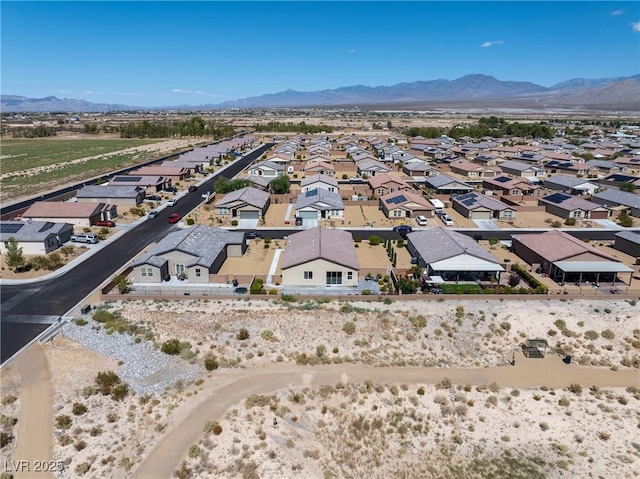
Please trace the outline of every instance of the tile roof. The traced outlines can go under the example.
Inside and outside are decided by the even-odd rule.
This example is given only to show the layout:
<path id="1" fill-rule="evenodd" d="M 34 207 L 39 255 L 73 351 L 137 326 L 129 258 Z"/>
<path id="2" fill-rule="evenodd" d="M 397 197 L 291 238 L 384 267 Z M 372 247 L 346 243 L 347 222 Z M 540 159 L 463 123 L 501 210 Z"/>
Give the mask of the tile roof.
<path id="1" fill-rule="evenodd" d="M 282 259 L 281 268 L 286 269 L 318 259 L 323 259 L 339 265 L 358 270 L 359 264 L 351 234 L 347 231 L 322 227 L 314 227 L 289 236 Z"/>
<path id="2" fill-rule="evenodd" d="M 454 257 L 459 255 L 466 254 L 480 258 L 493 263 L 499 264 L 499 260 L 489 253 L 472 238 L 456 231 L 436 227 L 426 230 L 421 230 L 412 232 L 407 235 L 408 240 L 427 264 L 433 263 Z"/>
<path id="3" fill-rule="evenodd" d="M 592 202 L 576 196 L 568 195 L 561 193 L 555 193 L 539 199 L 538 201 L 550 205 L 556 206 L 569 211 L 577 210 L 590 211 L 598 208 L 602 208 L 602 205 Z"/>
<path id="4" fill-rule="evenodd" d="M 170 233 L 164 238 L 145 255 L 131 265 L 134 267 L 145 264 L 160 265 L 165 258 L 158 259 L 164 254 L 179 251 L 195 257 L 185 265 L 189 267 L 198 265 L 209 268 L 228 244 L 242 244 L 244 240 L 244 232 L 228 231 L 220 228 L 197 225 L 197 226 Z"/>
<path id="5" fill-rule="evenodd" d="M 377 188 L 385 185 L 389 183 L 394 183 L 399 185 L 404 188 L 411 188 L 406 182 L 399 178 L 394 177 L 388 174 L 379 174 L 368 179 L 368 182 L 373 189 Z"/>
<path id="6" fill-rule="evenodd" d="M 338 182 L 335 178 L 322 174 L 318 174 L 306 177 L 301 180 L 301 188 L 317 182 L 321 182 L 338 188 Z"/>
<path id="7" fill-rule="evenodd" d="M 79 202 L 63 202 L 42 201 L 34 203 L 26 210 L 22 214 L 23 218 L 36 217 L 67 218 L 87 218 L 101 212 L 106 205 L 103 203 Z"/>
<path id="8" fill-rule="evenodd" d="M 579 178 L 563 174 L 560 174 L 541 180 L 546 187 L 546 183 L 555 184 L 571 188 L 577 186 L 582 185 L 590 182 L 583 178 Z"/>
<path id="9" fill-rule="evenodd" d="M 607 260 L 618 261 L 614 257 L 607 255 L 586 243 L 576 238 L 565 232 L 556 230 L 552 230 L 544 233 L 536 234 L 511 235 L 517 241 L 533 251 L 540 256 L 551 262 L 565 260 L 586 253 L 590 253 Z"/>

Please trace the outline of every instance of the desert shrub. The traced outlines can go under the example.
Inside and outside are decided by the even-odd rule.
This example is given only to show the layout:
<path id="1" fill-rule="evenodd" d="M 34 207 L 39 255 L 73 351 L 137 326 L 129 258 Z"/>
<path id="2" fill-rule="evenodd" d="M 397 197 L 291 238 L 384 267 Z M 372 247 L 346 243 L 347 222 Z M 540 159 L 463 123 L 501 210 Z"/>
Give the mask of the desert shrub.
<path id="1" fill-rule="evenodd" d="M 194 444 L 189 447 L 188 454 L 189 458 L 195 459 L 199 457 L 201 452 L 199 446 L 196 444 Z"/>
<path id="2" fill-rule="evenodd" d="M 421 396 L 423 396 L 425 393 L 425 388 L 423 387 L 419 387 L 417 390 L 417 394 Z"/>
<path id="3" fill-rule="evenodd" d="M 599 336 L 598 332 L 591 330 L 589 330 L 584 333 L 585 340 L 586 339 L 591 340 L 595 340 L 599 338 L 600 334 Z"/>
<path id="4" fill-rule="evenodd" d="M 176 355 L 180 354 L 180 342 L 177 338 L 173 338 L 163 343 L 161 347 L 161 351 L 166 354 L 172 355 Z"/>
<path id="5" fill-rule="evenodd" d="M 73 414 L 77 416 L 83 414 L 87 412 L 87 407 L 83 404 L 77 402 L 73 404 L 72 410 Z"/>
<path id="6" fill-rule="evenodd" d="M 218 361 L 212 353 L 209 353 L 205 356 L 204 360 L 204 364 L 205 368 L 209 371 L 213 370 L 218 369 L 219 365 Z"/>
<path id="7" fill-rule="evenodd" d="M 75 445 L 74 443 L 74 448 L 78 451 L 80 451 L 86 448 L 87 444 L 85 441 L 80 439 L 81 440 L 76 441 Z"/>
<path id="8" fill-rule="evenodd" d="M 14 403 L 17 399 L 16 395 L 8 394 L 2 397 L 2 399 L 1 404 L 7 406 L 5 405 L 10 405 Z"/>
<path id="9" fill-rule="evenodd" d="M 58 415 L 55 419 L 55 424 L 58 429 L 68 429 L 70 428 L 72 424 L 72 420 L 69 416 L 65 415 Z"/>
<path id="10" fill-rule="evenodd" d="M 104 309 L 99 308 L 95 310 L 92 315 L 92 319 L 97 322 L 102 323 L 108 322 L 109 321 L 113 321 L 114 317 L 114 315 L 110 312 Z"/>
<path id="11" fill-rule="evenodd" d="M 582 392 L 582 386 L 579 384 L 571 384 L 568 389 L 569 389 L 569 391 L 577 395 L 580 395 Z"/>
<path id="12" fill-rule="evenodd" d="M 576 223 L 576 218 L 573 218 L 569 217 L 571 218 L 566 218 L 565 223 L 566 225 L 570 226 L 574 226 Z"/>
<path id="13" fill-rule="evenodd" d="M 272 331 L 267 329 L 262 331 L 261 334 L 262 339 L 266 340 L 267 341 L 277 341 L 277 339 L 273 332 Z"/>
<path id="14" fill-rule="evenodd" d="M 81 326 L 83 326 L 87 324 L 88 322 L 83 318 L 76 318 L 74 321 L 76 325 Z"/>
<path id="15" fill-rule="evenodd" d="M 370 245 L 374 246 L 382 243 L 382 239 L 379 236 L 375 235 L 370 235 L 368 239 Z"/>
<path id="16" fill-rule="evenodd" d="M 245 340 L 249 339 L 250 335 L 248 330 L 245 328 L 240 328 L 240 329 L 237 335 L 237 339 L 240 340 Z"/>
<path id="17" fill-rule="evenodd" d="M 508 281 L 509 286 L 512 287 L 516 287 L 520 283 L 521 279 L 519 275 L 515 273 L 511 273 L 509 276 Z"/>
<path id="18" fill-rule="evenodd" d="M 356 331 L 356 326 L 354 322 L 349 321 L 344 324 L 342 330 L 348 335 L 353 335 Z"/>
<path id="19" fill-rule="evenodd" d="M 12 436 L 8 433 L 3 431 L 4 432 L 0 432 L 0 448 L 3 448 L 9 444 L 12 440 Z"/>
<path id="20" fill-rule="evenodd" d="M 98 387 L 101 394 L 105 395 L 109 395 L 111 392 L 113 387 L 121 383 L 121 380 L 115 372 L 111 371 L 105 372 L 99 372 L 96 377 L 95 381 Z"/>
<path id="21" fill-rule="evenodd" d="M 124 399 L 128 395 L 129 391 L 129 388 L 127 384 L 123 383 L 121 383 L 112 388 L 111 395 L 112 399 L 116 401 L 120 401 Z"/>
<path id="22" fill-rule="evenodd" d="M 284 302 L 296 302 L 297 300 L 297 299 L 294 295 L 288 294 L 282 294 L 281 296 L 281 300 Z"/>
<path id="23" fill-rule="evenodd" d="M 615 333 L 612 331 L 608 329 L 607 329 L 603 331 L 602 330 L 601 335 L 604 339 L 611 340 L 615 339 Z"/>
<path id="24" fill-rule="evenodd" d="M 74 470 L 77 475 L 81 476 L 85 474 L 91 469 L 91 465 L 87 462 L 83 462 L 76 465 L 76 466 Z"/>

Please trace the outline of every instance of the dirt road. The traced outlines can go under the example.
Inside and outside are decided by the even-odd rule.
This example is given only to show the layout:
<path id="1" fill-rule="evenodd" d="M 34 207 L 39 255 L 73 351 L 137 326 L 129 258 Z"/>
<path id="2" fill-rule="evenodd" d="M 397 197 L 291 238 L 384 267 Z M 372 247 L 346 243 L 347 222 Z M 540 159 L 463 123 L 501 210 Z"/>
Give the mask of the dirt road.
<path id="1" fill-rule="evenodd" d="M 196 397 L 201 401 L 189 404 L 178 415 L 164 437 L 134 472 L 133 477 L 139 479 L 155 479 L 172 477 L 191 444 L 197 443 L 202 434 L 204 424 L 208 421 L 218 419 L 231 407 L 252 394 L 270 394 L 281 388 L 355 382 L 360 383 L 368 379 L 376 383 L 434 384 L 447 377 L 455 384 L 486 385 L 494 381 L 503 386 L 523 388 L 544 386 L 561 388 L 577 382 L 585 386 L 616 387 L 637 386 L 640 381 L 638 370 L 615 371 L 598 368 L 587 368 L 576 365 L 566 365 L 556 355 L 542 359 L 527 359 L 521 354 L 517 354 L 515 366 L 476 369 L 400 368 L 396 367 L 380 368 L 353 364 L 307 367 L 275 364 L 252 370 L 229 370 L 217 372 L 205 382 L 203 390 Z"/>
<path id="2" fill-rule="evenodd" d="M 53 406 L 51 376 L 47 358 L 41 345 L 34 344 L 21 353 L 15 360 L 15 364 L 19 372 L 22 386 L 21 403 L 21 411 L 17 433 L 15 455 L 13 459 L 13 464 L 17 464 L 22 461 L 14 474 L 15 479 L 28 478 L 35 478 L 39 479 L 52 478 L 53 474 L 49 471 L 53 465 L 52 448 Z"/>

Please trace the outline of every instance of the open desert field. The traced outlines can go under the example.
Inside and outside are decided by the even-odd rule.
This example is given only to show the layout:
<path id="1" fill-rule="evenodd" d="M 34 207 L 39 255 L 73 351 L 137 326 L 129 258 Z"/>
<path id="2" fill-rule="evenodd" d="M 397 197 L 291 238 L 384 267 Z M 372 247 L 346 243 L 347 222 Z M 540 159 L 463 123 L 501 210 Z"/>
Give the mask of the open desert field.
<path id="1" fill-rule="evenodd" d="M 100 323 L 88 318 L 69 324 L 53 342 L 33 347 L 2 370 L 3 428 L 15 436 L 2 450 L 2 460 L 29 458 L 32 449 L 63 463 L 70 477 L 152 478 L 161 477 L 256 477 L 283 478 L 371 477 L 479 478 L 634 477 L 639 465 L 640 335 L 637 301 L 554 300 L 326 301 L 286 301 L 269 299 L 112 302 L 101 306 L 111 314 Z M 543 359 L 526 358 L 520 346 L 529 338 L 547 339 L 549 347 Z M 24 412 L 36 406 L 46 413 L 37 422 Z M 153 346 L 175 345 L 177 356 L 163 353 Z M 41 364 L 39 379 L 32 379 L 33 364 Z M 561 360 L 567 355 L 573 356 L 570 365 Z"/>

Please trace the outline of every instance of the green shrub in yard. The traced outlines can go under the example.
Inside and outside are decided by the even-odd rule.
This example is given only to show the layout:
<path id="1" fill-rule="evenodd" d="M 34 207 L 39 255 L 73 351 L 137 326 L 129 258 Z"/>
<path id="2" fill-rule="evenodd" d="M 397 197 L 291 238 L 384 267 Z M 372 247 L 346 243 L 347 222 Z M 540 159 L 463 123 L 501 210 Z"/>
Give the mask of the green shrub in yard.
<path id="1" fill-rule="evenodd" d="M 264 281 L 263 280 L 259 278 L 255 278 L 252 283 L 250 287 L 250 293 L 253 294 L 259 294 L 264 293 L 263 286 Z"/>
<path id="2" fill-rule="evenodd" d="M 193 225 L 195 224 L 195 220 L 193 218 L 189 218 L 186 221 L 188 226 L 189 225 Z"/>
<path id="3" fill-rule="evenodd" d="M 374 246 L 382 243 L 382 241 L 380 237 L 376 235 L 370 235 L 368 239 L 370 245 Z"/>
<path id="4" fill-rule="evenodd" d="M 518 264 L 514 264 L 511 266 L 511 270 L 521 276 L 526 283 L 532 288 L 534 288 L 534 294 L 545 294 L 548 292 L 548 288 L 538 280 L 530 273 Z"/>
<path id="5" fill-rule="evenodd" d="M 99 372 L 96 377 L 95 381 L 101 394 L 105 395 L 109 395 L 115 386 L 121 383 L 121 380 L 115 372 L 111 371 L 104 372 Z"/>
<path id="6" fill-rule="evenodd" d="M 106 310 L 102 309 L 96 309 L 92 315 L 93 320 L 100 323 L 104 323 L 108 321 L 113 321 L 114 317 L 112 313 Z"/>
<path id="7" fill-rule="evenodd" d="M 576 218 L 570 218 L 572 217 L 565 219 L 565 224 L 569 226 L 574 226 L 576 223 Z"/>

